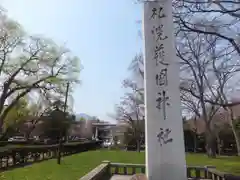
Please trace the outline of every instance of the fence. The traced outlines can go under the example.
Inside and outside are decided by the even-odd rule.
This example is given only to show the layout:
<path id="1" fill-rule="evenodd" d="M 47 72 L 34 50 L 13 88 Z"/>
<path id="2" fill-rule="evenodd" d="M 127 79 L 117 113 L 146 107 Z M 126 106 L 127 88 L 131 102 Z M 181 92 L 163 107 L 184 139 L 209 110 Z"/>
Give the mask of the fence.
<path id="1" fill-rule="evenodd" d="M 95 180 L 110 179 L 111 176 L 116 175 L 129 175 L 129 176 L 133 175 L 137 173 L 145 173 L 145 165 L 141 164 L 131 164 L 115 163 L 111 163 L 107 161 L 104 161 L 104 162 L 91 171 L 79 180 Z M 240 180 L 240 176 L 236 176 L 228 174 L 222 173 L 216 170 L 215 167 L 211 166 L 200 167 L 194 166 L 188 166 L 187 169 L 187 177 L 190 179 L 198 180 L 202 179 L 215 180 Z"/>
<path id="2" fill-rule="evenodd" d="M 8 147 L 10 148 L 4 147 L 1 151 L 1 147 L 0 150 L 0 170 L 5 170 L 7 169 L 25 165 L 49 159 L 54 158 L 57 156 L 58 149 L 58 145 L 56 144 L 54 145 L 34 145 L 30 146 L 28 145 L 16 147 Z M 85 151 L 90 150 L 96 149 L 101 147 L 101 141 L 90 141 L 86 142 L 76 142 L 63 144 L 63 145 L 61 149 L 61 155 L 64 156 Z"/>

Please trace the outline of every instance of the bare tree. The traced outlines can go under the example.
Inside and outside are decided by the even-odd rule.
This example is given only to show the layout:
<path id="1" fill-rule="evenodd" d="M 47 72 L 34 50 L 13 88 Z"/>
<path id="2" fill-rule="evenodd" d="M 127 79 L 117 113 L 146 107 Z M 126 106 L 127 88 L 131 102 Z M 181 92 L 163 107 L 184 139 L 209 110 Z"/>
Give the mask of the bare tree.
<path id="1" fill-rule="evenodd" d="M 188 33 L 179 31 L 179 34 L 179 39 L 177 46 L 177 54 L 181 61 L 181 67 L 183 71 L 182 76 L 181 91 L 182 89 L 182 98 L 187 96 L 192 98 L 191 104 L 191 108 L 197 116 L 201 115 L 201 117 L 204 121 L 206 126 L 206 145 L 207 151 L 209 156 L 215 157 L 215 137 L 212 131 L 211 126 L 212 117 L 217 111 L 219 107 L 209 104 L 204 100 L 208 98 L 213 99 L 218 102 L 219 96 L 214 94 L 215 90 L 214 84 L 216 84 L 211 72 L 212 68 L 212 57 L 210 56 L 211 52 L 209 50 L 214 46 L 217 39 L 212 39 L 212 37 L 205 36 L 198 33 Z M 184 100 L 189 106 L 189 101 L 185 98 Z M 201 114 L 197 109 L 199 104 L 200 105 L 199 109 L 201 110 Z"/>
<path id="2" fill-rule="evenodd" d="M 142 128 L 142 123 L 144 119 L 144 112 L 143 105 L 143 101 L 139 95 L 136 91 L 134 91 L 130 93 L 125 93 L 125 94 L 121 99 L 120 104 L 116 106 L 116 112 L 117 120 L 122 121 L 123 121 L 129 125 L 129 129 L 131 130 L 133 134 L 133 138 L 135 138 L 137 142 L 137 150 L 140 151 L 141 140 Z"/>
<path id="3" fill-rule="evenodd" d="M 195 32 L 207 35 L 212 35 L 219 38 L 223 41 L 225 45 L 231 46 L 234 51 L 238 56 L 240 55 L 239 38 L 240 33 L 239 32 L 240 5 L 240 3 L 238 0 L 205 0 L 201 1 L 187 0 L 181 0 L 179 1 L 175 1 L 174 6 L 175 4 L 175 14 L 176 22 L 178 22 L 182 28 L 183 31 L 188 32 Z"/>
<path id="4" fill-rule="evenodd" d="M 137 150 L 140 151 L 140 148 L 143 131 L 144 131 L 142 126 L 144 121 L 144 97 L 143 78 L 144 74 L 143 69 L 143 59 L 142 54 L 139 54 L 134 57 L 129 67 L 130 72 L 132 72 L 131 77 L 124 80 L 123 82 L 123 86 L 126 92 L 125 93 L 120 102 L 116 107 L 116 114 L 117 120 L 120 120 L 126 122 L 129 126 L 129 128 L 132 132 L 137 141 Z"/>
<path id="5" fill-rule="evenodd" d="M 30 135 L 32 132 L 34 130 L 41 120 L 43 120 L 44 116 L 46 116 L 46 113 L 49 112 L 52 107 L 52 104 L 50 102 L 46 101 L 41 101 L 44 99 L 38 99 L 36 103 L 34 103 L 30 104 L 29 110 L 30 110 L 28 118 L 24 123 L 26 122 L 28 127 L 25 130 L 25 135 L 27 139 L 31 136 Z"/>
<path id="6" fill-rule="evenodd" d="M 205 40 L 209 45 L 205 50 L 204 56 L 202 58 L 206 59 L 210 59 L 204 64 L 199 63 L 196 61 L 198 67 L 199 65 L 198 71 L 203 70 L 203 73 L 200 72 L 202 80 L 196 83 L 203 84 L 206 88 L 204 92 L 199 94 L 195 92 L 192 87 L 192 90 L 181 88 L 188 92 L 193 96 L 201 101 L 210 104 L 213 108 L 215 105 L 215 112 L 221 107 L 228 111 L 230 116 L 230 124 L 232 128 L 236 142 L 238 150 L 238 155 L 240 149 L 239 136 L 235 125 L 235 121 L 236 117 L 234 117 L 234 113 L 232 109 L 233 105 L 239 104 L 240 101 L 230 102 L 234 94 L 232 90 L 239 87 L 239 83 L 237 79 L 236 79 L 240 69 L 239 66 L 239 61 L 234 61 L 232 58 L 228 57 L 228 51 L 222 52 L 222 49 L 218 50 L 217 43 L 219 39 L 216 36 L 214 40 L 213 37 L 207 38 L 207 35 L 203 34 L 205 36 L 206 36 Z M 180 55 L 181 59 L 183 59 L 183 56 Z M 193 52 L 193 56 L 197 57 L 196 56 Z M 207 53 L 208 57 L 205 56 Z M 194 68 L 190 68 L 191 70 Z"/>
<path id="7" fill-rule="evenodd" d="M 201 114 L 200 103 L 199 99 L 196 98 L 188 95 L 190 94 L 184 91 L 180 91 L 181 94 L 180 94 L 182 109 L 182 114 L 186 115 L 185 118 L 188 117 L 189 120 L 193 121 L 193 127 L 186 121 L 184 121 L 185 126 L 188 125 L 187 127 L 188 127 L 187 129 L 193 132 L 192 135 L 193 135 L 194 143 L 194 150 L 195 152 L 197 148 L 197 144 L 198 126 L 197 121 L 201 118 Z"/>
<path id="8" fill-rule="evenodd" d="M 211 87 L 212 91 L 210 96 L 206 96 L 203 98 L 205 102 L 222 107 L 229 113 L 231 126 L 235 137 L 239 156 L 240 154 L 240 138 L 237 131 L 234 119 L 236 119 L 232 110 L 233 106 L 240 104 L 239 100 L 232 101 L 234 95 L 239 89 L 239 83 L 236 78 L 236 76 L 239 71 L 240 48 L 239 44 L 240 40 L 240 1 L 236 0 L 228 0 L 230 1 L 220 0 L 197 1 L 189 0 L 182 0 L 174 2 L 175 10 L 175 14 L 174 14 L 176 25 L 176 32 L 178 36 L 182 33 L 189 35 L 192 34 L 198 34 L 207 37 L 205 41 L 212 45 L 205 49 L 206 54 L 208 54 L 211 59 L 211 72 L 207 72 L 212 74 L 212 80 L 207 84 L 217 86 L 215 87 Z M 194 93 L 191 90 L 191 95 L 192 95 L 199 99 L 199 94 Z"/>
<path id="9" fill-rule="evenodd" d="M 226 110 L 230 118 L 229 119 L 230 125 L 232 129 L 236 141 L 237 151 L 237 152 L 240 157 L 240 135 L 236 126 L 237 122 L 237 118 L 233 109 L 234 107 L 235 106 L 226 105 L 232 103 L 236 103 L 240 104 L 240 99 L 233 99 L 235 98 L 230 95 L 232 93 L 232 89 L 237 88 L 239 83 L 237 79 L 237 74 L 239 77 L 240 66 L 239 62 L 236 63 L 232 65 L 227 65 L 229 61 L 229 59 L 225 58 L 224 64 L 218 65 L 214 59 L 213 65 L 214 73 L 218 83 L 219 89 L 218 87 L 217 92 L 220 96 L 219 102 L 222 104 L 221 107 Z"/>

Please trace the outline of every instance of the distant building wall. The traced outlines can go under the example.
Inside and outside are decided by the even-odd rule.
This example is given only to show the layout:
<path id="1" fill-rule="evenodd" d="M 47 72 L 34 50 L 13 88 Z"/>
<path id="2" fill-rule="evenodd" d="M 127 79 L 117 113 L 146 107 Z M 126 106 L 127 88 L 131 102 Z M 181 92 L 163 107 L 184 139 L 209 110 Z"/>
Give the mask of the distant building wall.
<path id="1" fill-rule="evenodd" d="M 73 123 L 70 127 L 69 132 L 69 136 L 76 136 L 82 138 L 88 138 L 88 139 L 92 138 L 93 132 L 94 134 L 93 130 L 93 126 L 91 120 L 80 120 L 82 121 L 77 121 Z"/>

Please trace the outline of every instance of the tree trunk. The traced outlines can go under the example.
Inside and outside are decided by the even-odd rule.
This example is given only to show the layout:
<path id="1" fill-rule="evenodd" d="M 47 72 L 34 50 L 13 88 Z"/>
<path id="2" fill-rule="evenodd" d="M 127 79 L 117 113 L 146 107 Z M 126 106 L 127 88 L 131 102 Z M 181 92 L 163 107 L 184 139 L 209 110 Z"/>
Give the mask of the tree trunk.
<path id="1" fill-rule="evenodd" d="M 216 158 L 216 139 L 214 135 L 211 131 L 212 130 L 208 129 L 205 134 L 206 142 L 206 151 L 208 156 L 212 158 Z"/>
<path id="2" fill-rule="evenodd" d="M 140 140 L 141 139 L 137 138 L 137 150 L 140 154 Z"/>
<path id="3" fill-rule="evenodd" d="M 236 143 L 237 151 L 237 155 L 240 156 L 240 138 L 236 127 L 234 122 L 233 121 L 232 119 L 230 125 L 231 123 L 231 125 L 234 136 Z"/>
<path id="4" fill-rule="evenodd" d="M 194 144 L 193 148 L 193 152 L 196 153 L 197 151 L 197 132 L 195 132 L 197 131 L 193 132 L 193 142 L 194 140 L 193 144 L 194 142 L 193 146 Z"/>
<path id="5" fill-rule="evenodd" d="M 30 133 L 26 132 L 25 134 L 24 132 L 24 136 L 27 141 L 28 141 L 30 137 Z"/>
<path id="6" fill-rule="evenodd" d="M 221 140 L 218 134 L 216 137 L 217 138 L 217 142 L 218 154 L 220 157 L 221 153 Z"/>
<path id="7" fill-rule="evenodd" d="M 6 131 L 2 133 L 0 137 L 0 141 L 5 141 L 6 139 L 7 133 L 9 132 Z"/>
<path id="8" fill-rule="evenodd" d="M 229 108 L 231 120 L 230 123 L 234 136 L 236 144 L 237 150 L 237 155 L 240 156 L 240 133 L 239 135 L 235 122 L 237 121 L 235 120 L 234 122 L 234 118 L 233 111 L 231 108 Z"/>
<path id="9" fill-rule="evenodd" d="M 136 148 L 137 152 L 140 152 L 140 138 L 138 130 L 135 128 L 135 136 L 136 144 Z"/>
<path id="10" fill-rule="evenodd" d="M 27 131 L 26 129 L 25 136 L 25 137 L 28 141 L 30 137 L 30 135 L 34 129 L 35 127 L 34 128 L 30 127 Z"/>
<path id="11" fill-rule="evenodd" d="M 212 133 L 211 124 L 212 119 L 213 118 L 209 119 L 211 117 L 209 117 L 207 112 L 205 103 L 204 98 L 204 90 L 202 84 L 203 86 L 203 79 L 201 79 L 201 86 L 199 87 L 200 93 L 200 103 L 202 108 L 202 112 L 203 120 L 205 121 L 206 125 L 205 140 L 206 138 L 206 151 L 208 156 L 214 158 L 216 157 L 216 143 L 215 145 L 216 140 L 213 131 Z"/>

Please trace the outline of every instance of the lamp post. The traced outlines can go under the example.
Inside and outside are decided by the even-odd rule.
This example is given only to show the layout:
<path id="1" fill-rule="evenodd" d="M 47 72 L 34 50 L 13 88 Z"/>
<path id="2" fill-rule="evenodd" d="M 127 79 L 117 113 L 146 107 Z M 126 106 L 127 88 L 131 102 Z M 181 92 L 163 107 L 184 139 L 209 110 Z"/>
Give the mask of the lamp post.
<path id="1" fill-rule="evenodd" d="M 60 164 L 61 162 L 61 155 L 62 141 L 62 130 L 60 129 L 59 143 L 58 148 L 57 163 Z M 66 111 L 67 103 L 69 88 L 70 83 L 68 81 L 67 83 L 67 87 L 65 96 L 64 109 L 64 121 L 66 118 Z"/>

